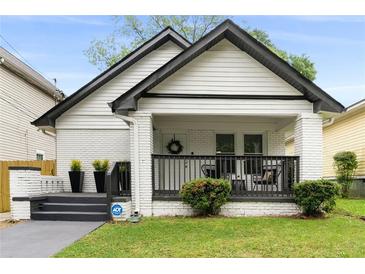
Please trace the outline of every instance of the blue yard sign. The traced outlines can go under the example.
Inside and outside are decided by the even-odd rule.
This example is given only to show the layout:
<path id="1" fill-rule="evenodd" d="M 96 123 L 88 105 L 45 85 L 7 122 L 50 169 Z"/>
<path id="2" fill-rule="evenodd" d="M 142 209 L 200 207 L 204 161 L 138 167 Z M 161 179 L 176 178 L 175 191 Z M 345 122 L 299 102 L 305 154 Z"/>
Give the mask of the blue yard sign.
<path id="1" fill-rule="evenodd" d="M 119 204 L 113 204 L 111 208 L 112 217 L 116 218 L 120 218 L 122 214 L 123 210 L 122 206 Z"/>

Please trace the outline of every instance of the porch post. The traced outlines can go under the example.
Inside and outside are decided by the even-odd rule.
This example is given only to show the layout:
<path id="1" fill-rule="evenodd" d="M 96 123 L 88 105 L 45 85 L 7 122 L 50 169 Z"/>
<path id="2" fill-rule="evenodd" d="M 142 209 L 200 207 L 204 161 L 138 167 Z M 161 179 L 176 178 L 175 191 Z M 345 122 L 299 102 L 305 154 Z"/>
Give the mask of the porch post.
<path id="1" fill-rule="evenodd" d="M 139 209 L 140 213 L 146 216 L 152 216 L 152 159 L 151 155 L 153 152 L 153 136 L 152 117 L 151 113 L 141 112 L 135 111 L 137 112 L 130 112 L 129 116 L 135 119 L 137 123 L 137 126 L 131 122 L 130 133 L 131 155 L 131 168 L 132 204 L 135 209 Z M 138 145 L 138 155 L 139 159 L 138 164 L 138 178 L 137 180 L 135 171 L 136 167 L 135 156 L 135 146 Z M 138 138 L 137 142 L 135 141 L 134 132 L 138 128 Z M 138 180 L 138 186 L 136 185 Z M 139 200 L 139 205 L 137 200 L 137 199 Z"/>
<path id="2" fill-rule="evenodd" d="M 322 177 L 322 147 L 323 143 L 322 130 L 322 119 L 319 114 L 311 113 L 303 113 L 297 116 L 295 127 L 294 138 L 295 155 L 300 156 L 300 181 L 311 179 L 317 179 Z"/>

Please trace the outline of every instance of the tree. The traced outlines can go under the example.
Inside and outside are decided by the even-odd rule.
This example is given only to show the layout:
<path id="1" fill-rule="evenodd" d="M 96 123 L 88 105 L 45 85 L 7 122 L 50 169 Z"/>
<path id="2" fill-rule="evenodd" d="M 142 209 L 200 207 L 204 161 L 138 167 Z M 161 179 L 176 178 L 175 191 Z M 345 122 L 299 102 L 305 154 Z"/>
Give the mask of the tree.
<path id="1" fill-rule="evenodd" d="M 195 42 L 214 28 L 228 17 L 222 16 L 149 16 L 144 20 L 134 16 L 124 16 L 122 17 L 114 17 L 115 30 L 103 40 L 92 40 L 89 48 L 84 51 L 90 62 L 101 70 L 111 66 L 130 52 L 139 46 L 144 42 L 167 26 L 170 26 L 191 42 Z M 277 55 L 296 69 L 304 76 L 310 80 L 314 80 L 316 76 L 316 72 L 314 64 L 306 54 L 298 55 L 288 54 L 287 52 L 276 47 L 274 43 L 270 40 L 269 35 L 264 30 L 246 28 L 247 32 Z"/>

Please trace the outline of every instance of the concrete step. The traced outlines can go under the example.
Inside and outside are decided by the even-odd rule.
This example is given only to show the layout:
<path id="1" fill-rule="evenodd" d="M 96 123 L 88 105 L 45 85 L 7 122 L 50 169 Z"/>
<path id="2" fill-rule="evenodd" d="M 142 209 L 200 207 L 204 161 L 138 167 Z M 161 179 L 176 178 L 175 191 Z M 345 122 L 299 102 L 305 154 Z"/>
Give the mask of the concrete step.
<path id="1" fill-rule="evenodd" d="M 105 203 L 55 203 L 45 202 L 38 205 L 39 211 L 61 211 L 67 212 L 71 211 L 82 212 L 101 212 L 105 213 L 107 209 L 107 204 Z"/>
<path id="2" fill-rule="evenodd" d="M 107 219 L 107 213 L 105 212 L 91 212 L 69 211 L 32 211 L 31 214 L 31 219 L 36 220 L 42 220 L 63 221 L 106 221 Z"/>

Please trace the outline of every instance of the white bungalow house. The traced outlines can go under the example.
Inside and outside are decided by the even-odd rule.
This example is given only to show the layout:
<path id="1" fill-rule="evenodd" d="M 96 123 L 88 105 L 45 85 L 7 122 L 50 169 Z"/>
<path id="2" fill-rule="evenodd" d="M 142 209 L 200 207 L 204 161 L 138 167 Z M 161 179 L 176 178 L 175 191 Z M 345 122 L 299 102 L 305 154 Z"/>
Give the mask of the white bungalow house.
<path id="1" fill-rule="evenodd" d="M 273 214 L 290 214 L 297 210 L 292 202 L 292 185 L 302 180 L 319 178 L 322 174 L 322 121 L 344 110 L 342 105 L 231 21 L 227 20 L 192 45 L 170 27 L 165 29 L 32 123 L 37 127 L 57 132 L 57 165 L 58 175 L 64 178 L 66 190 L 70 191 L 68 175 L 70 159 L 81 159 L 85 173 L 84 192 L 96 192 L 91 163 L 95 159 L 108 159 L 114 162 L 131 161 L 131 194 L 128 188 L 118 186 L 118 179 L 111 179 L 113 195 L 131 195 L 133 209 L 146 216 L 190 214 L 191 210 L 180 202 L 178 191 L 184 182 L 194 178 L 208 176 L 225 178 L 232 181 L 232 199 L 223 209 L 226 215 Z M 295 156 L 285 156 L 285 134 L 290 131 L 294 132 Z M 110 172 L 116 172 L 117 164 Z"/>

